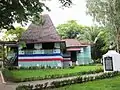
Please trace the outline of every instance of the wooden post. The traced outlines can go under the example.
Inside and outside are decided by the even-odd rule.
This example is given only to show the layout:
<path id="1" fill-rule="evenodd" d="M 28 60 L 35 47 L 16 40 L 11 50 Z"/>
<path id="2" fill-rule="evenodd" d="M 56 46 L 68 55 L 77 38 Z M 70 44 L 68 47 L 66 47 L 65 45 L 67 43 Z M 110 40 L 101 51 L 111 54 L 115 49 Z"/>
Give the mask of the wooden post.
<path id="1" fill-rule="evenodd" d="M 2 68 L 4 68 L 3 61 L 4 63 L 5 57 L 4 46 L 6 45 L 2 44 Z"/>

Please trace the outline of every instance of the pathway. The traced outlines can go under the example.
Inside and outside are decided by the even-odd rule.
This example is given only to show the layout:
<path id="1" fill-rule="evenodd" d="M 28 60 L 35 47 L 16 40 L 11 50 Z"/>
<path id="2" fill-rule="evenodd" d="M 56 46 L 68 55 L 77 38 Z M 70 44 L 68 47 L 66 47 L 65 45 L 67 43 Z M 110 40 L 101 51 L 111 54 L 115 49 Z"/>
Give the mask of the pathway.
<path id="1" fill-rule="evenodd" d="M 15 90 L 15 88 L 19 85 L 24 85 L 22 84 L 27 85 L 29 84 L 34 85 L 39 84 L 43 84 L 47 82 L 50 82 L 48 84 L 49 86 L 51 82 L 55 81 L 59 81 L 64 80 L 77 78 L 79 76 L 71 76 L 73 77 L 68 77 L 55 79 L 42 80 L 38 81 L 34 81 L 26 82 L 16 83 L 8 82 L 5 84 L 0 84 L 0 90 Z M 89 76 L 95 76 L 103 74 L 104 73 L 99 73 L 97 74 L 92 74 L 86 75 L 82 75 L 82 77 Z"/>

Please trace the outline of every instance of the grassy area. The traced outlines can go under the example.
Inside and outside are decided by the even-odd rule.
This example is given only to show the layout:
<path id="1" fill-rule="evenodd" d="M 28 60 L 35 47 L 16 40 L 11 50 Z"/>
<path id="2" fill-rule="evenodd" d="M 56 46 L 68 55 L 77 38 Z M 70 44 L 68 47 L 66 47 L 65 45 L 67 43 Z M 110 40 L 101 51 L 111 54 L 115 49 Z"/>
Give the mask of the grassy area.
<path id="1" fill-rule="evenodd" d="M 55 89 L 51 89 L 54 90 L 119 90 L 120 88 L 120 76 L 118 76 L 116 77 L 107 79 L 94 81 L 89 82 L 80 84 L 76 84 L 72 85 L 59 88 Z"/>
<path id="2" fill-rule="evenodd" d="M 84 72 L 82 71 L 88 72 L 86 71 L 94 70 L 102 68 L 102 66 L 99 66 L 95 65 L 93 66 L 76 66 L 76 67 L 72 69 L 68 68 L 62 69 L 47 69 L 33 70 L 11 70 L 10 72 L 12 76 L 12 77 L 17 78 L 23 78 L 38 77 L 43 77 L 47 75 L 53 75 L 57 74 L 62 75 L 71 73 Z"/>

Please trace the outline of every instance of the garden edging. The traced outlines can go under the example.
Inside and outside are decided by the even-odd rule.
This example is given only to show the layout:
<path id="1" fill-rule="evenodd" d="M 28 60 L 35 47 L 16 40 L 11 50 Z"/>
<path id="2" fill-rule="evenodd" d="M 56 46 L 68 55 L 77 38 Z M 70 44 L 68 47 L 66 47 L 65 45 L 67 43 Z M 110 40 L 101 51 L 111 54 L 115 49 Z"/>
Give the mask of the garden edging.
<path id="1" fill-rule="evenodd" d="M 63 80 L 54 80 L 50 82 L 46 82 L 42 84 L 38 83 L 33 85 L 33 84 L 30 85 L 29 83 L 29 86 L 27 82 L 27 85 L 23 85 L 23 84 L 18 86 L 17 88 L 32 88 L 31 90 L 37 90 L 39 87 L 40 90 L 44 88 L 54 88 L 63 87 L 64 86 L 73 84 L 86 82 L 91 81 L 102 79 L 109 78 L 120 75 L 120 73 L 118 72 L 113 72 L 109 73 L 106 73 L 92 74 L 87 75 L 79 76 L 78 77 L 69 79 L 67 78 Z M 17 90 L 19 89 L 15 89 Z"/>

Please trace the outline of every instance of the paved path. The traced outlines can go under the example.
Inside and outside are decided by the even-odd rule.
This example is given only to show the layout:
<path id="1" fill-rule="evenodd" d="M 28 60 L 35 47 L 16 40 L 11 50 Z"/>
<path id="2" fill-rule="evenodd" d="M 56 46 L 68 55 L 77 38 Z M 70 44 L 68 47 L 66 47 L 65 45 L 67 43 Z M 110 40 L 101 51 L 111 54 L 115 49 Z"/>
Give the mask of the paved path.
<path id="1" fill-rule="evenodd" d="M 8 82 L 5 84 L 0 84 L 0 90 L 15 90 L 15 88 L 19 85 L 24 85 L 22 84 L 27 85 L 29 84 L 34 85 L 39 84 L 43 84 L 47 82 L 50 82 L 48 84 L 49 86 L 51 82 L 55 81 L 59 81 L 64 80 L 77 78 L 79 76 L 75 76 L 71 77 L 62 78 L 54 79 L 44 80 L 36 81 L 24 82 L 20 83 L 16 83 Z M 82 77 L 89 76 L 95 76 L 103 74 L 104 73 L 99 73 L 97 74 L 92 74 L 86 75 L 82 75 Z"/>

